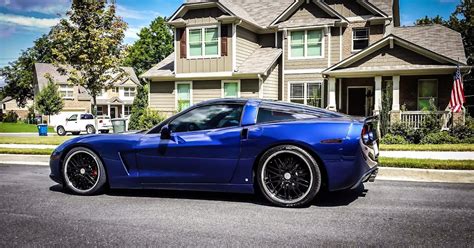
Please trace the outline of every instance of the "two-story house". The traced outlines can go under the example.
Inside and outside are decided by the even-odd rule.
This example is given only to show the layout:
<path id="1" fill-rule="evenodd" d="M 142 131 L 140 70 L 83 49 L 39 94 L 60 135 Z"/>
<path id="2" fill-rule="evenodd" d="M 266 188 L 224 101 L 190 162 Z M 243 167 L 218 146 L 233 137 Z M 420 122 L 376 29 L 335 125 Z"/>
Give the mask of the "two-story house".
<path id="1" fill-rule="evenodd" d="M 75 114 L 87 112 L 90 113 L 92 109 L 92 99 L 84 87 L 68 84 L 67 80 L 68 76 L 59 73 L 54 65 L 45 63 L 35 63 L 34 82 L 34 93 L 35 97 L 47 84 L 49 80 L 44 76 L 47 74 L 51 75 L 56 83 L 59 85 L 59 91 L 64 101 L 64 109 L 57 115 L 51 116 L 50 125 L 55 125 L 64 122 L 65 118 Z M 131 108 L 139 81 L 132 67 L 122 67 L 125 73 L 120 77 L 113 77 L 112 82 L 113 86 L 109 89 L 104 89 L 101 95 L 97 96 L 97 115 L 106 115 L 112 118 L 127 118 L 131 113 Z"/>
<path id="2" fill-rule="evenodd" d="M 280 100 L 312 105 L 355 115 L 365 116 L 379 113 L 382 107 L 382 93 L 388 84 L 392 98 L 391 114 L 394 121 L 411 118 L 427 107 L 430 99 L 434 99 L 439 109 L 444 110 L 448 105 L 453 82 L 452 76 L 459 64 L 463 72 L 468 71 L 461 34 L 440 25 L 409 27 L 400 27 L 399 0 L 263 0 L 259 1 L 237 0 L 210 0 L 206 1 L 187 1 L 172 15 L 168 23 L 174 30 L 174 53 L 140 76 L 150 80 L 149 106 L 169 114 L 206 99 L 224 97 L 260 98 Z"/>

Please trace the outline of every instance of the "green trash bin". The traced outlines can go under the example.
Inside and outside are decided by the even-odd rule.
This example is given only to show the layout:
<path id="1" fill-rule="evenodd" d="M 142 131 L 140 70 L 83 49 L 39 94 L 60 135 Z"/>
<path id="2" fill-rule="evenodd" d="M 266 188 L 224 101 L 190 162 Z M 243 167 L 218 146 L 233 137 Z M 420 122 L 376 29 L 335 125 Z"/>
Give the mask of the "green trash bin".
<path id="1" fill-rule="evenodd" d="M 126 124 L 127 119 L 112 119 L 111 122 L 112 122 L 113 130 L 114 133 L 123 133 L 127 131 Z"/>

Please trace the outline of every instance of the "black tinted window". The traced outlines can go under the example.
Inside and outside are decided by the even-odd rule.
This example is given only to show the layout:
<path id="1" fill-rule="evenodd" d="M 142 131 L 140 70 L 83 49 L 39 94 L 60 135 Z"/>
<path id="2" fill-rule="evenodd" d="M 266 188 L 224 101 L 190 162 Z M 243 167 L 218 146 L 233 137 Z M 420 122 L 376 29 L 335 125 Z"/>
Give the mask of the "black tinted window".
<path id="1" fill-rule="evenodd" d="M 315 116 L 310 114 L 304 113 L 295 112 L 287 111 L 282 111 L 274 109 L 264 108 L 260 108 L 258 112 L 257 121 L 257 123 L 273 122 L 278 121 L 282 121 L 293 120 L 302 119 L 315 118 Z"/>
<path id="2" fill-rule="evenodd" d="M 94 119 L 93 115 L 89 114 L 81 114 L 80 117 L 82 120 L 93 119 Z"/>
<path id="3" fill-rule="evenodd" d="M 210 106 L 205 106 L 194 109 L 178 117 L 172 121 L 169 125 L 170 130 L 173 132 L 179 132 L 196 131 L 238 126 L 239 125 L 243 107 L 242 105 L 208 105 Z"/>

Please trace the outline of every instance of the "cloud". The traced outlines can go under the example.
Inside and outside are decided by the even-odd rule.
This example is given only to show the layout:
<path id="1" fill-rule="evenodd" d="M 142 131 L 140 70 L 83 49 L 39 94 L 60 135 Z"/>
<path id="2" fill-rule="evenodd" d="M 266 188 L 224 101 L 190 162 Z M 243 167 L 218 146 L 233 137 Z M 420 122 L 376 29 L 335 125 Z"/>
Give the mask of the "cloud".
<path id="1" fill-rule="evenodd" d="M 137 10 L 131 9 L 121 5 L 117 4 L 117 15 L 127 19 L 146 20 L 150 19 L 150 15 L 153 19 L 154 18 L 160 15 L 160 13 L 155 11 L 147 10 Z"/>
<path id="2" fill-rule="evenodd" d="M 7 38 L 11 36 L 15 33 L 16 29 L 16 27 L 12 25 L 4 24 L 0 24 L 0 38 Z"/>
<path id="3" fill-rule="evenodd" d="M 29 27 L 44 28 L 48 28 L 57 24 L 60 20 L 59 18 L 39 18 L 26 16 L 10 14 L 6 14 L 0 13 L 0 23 L 7 23 L 22 26 Z"/>
<path id="4" fill-rule="evenodd" d="M 38 0 L 40 1 L 32 0 L 0 0 L 0 6 L 11 10 L 31 12 L 35 12 L 47 14 L 64 14 L 71 4 L 71 0 Z"/>
<path id="5" fill-rule="evenodd" d="M 439 0 L 440 3 L 457 3 L 460 1 L 458 0 Z"/>
<path id="6" fill-rule="evenodd" d="M 125 38 L 132 39 L 138 39 L 138 37 L 137 33 L 139 33 L 141 29 L 141 27 L 129 27 L 125 32 Z"/>

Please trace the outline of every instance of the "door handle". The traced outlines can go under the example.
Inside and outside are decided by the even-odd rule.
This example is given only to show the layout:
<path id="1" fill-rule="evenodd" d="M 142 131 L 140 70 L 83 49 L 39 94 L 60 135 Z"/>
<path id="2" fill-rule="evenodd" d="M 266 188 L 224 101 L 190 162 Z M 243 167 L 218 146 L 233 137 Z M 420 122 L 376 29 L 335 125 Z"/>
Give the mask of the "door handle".
<path id="1" fill-rule="evenodd" d="M 248 130 L 249 132 L 248 128 L 243 128 L 241 132 L 241 139 L 243 140 L 247 140 L 248 138 L 248 132 L 249 134 Z"/>

